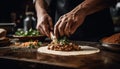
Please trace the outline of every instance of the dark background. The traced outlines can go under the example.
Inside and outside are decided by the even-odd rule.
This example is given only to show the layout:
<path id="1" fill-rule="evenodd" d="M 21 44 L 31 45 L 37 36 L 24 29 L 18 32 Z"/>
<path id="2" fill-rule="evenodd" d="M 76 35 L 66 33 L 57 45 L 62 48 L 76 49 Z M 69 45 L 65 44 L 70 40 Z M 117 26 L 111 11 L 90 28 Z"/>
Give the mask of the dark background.
<path id="1" fill-rule="evenodd" d="M 27 6 L 29 5 L 29 10 L 33 11 L 34 13 L 34 8 L 32 0 L 1 0 L 0 3 L 0 23 L 3 23 L 14 22 L 13 19 L 16 19 L 14 20 L 21 18 L 19 17 L 24 16 Z"/>
<path id="2" fill-rule="evenodd" d="M 22 22 L 25 16 L 25 12 L 27 11 L 31 11 L 35 13 L 35 8 L 33 2 L 33 0 L 1 0 L 0 3 L 0 23 L 16 23 L 17 27 L 22 27 L 23 26 Z M 115 30 L 116 32 L 120 32 L 120 7 L 113 6 L 112 8 L 111 6 L 111 16 L 113 17 L 113 21 L 115 26 Z M 37 14 L 33 15 L 36 16 L 36 15 Z"/>

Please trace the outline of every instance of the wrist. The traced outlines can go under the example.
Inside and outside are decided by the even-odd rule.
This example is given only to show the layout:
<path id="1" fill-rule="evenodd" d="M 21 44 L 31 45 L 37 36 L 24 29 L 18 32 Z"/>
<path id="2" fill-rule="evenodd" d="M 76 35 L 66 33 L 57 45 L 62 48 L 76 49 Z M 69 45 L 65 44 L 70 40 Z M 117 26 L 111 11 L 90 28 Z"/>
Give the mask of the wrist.
<path id="1" fill-rule="evenodd" d="M 37 20 L 40 21 L 45 19 L 49 17 L 48 13 L 41 13 L 37 15 Z"/>
<path id="2" fill-rule="evenodd" d="M 78 6 L 71 11 L 72 14 L 77 15 L 87 16 L 88 14 L 87 9 L 82 6 L 82 4 Z"/>
<path id="3" fill-rule="evenodd" d="M 42 10 L 38 12 L 37 13 L 37 17 L 41 17 L 49 13 L 45 12 L 47 11 Z"/>
<path id="4" fill-rule="evenodd" d="M 44 4 L 43 0 L 36 0 L 35 6 L 37 14 L 37 17 L 41 17 L 46 14 L 47 14 L 47 10 Z"/>

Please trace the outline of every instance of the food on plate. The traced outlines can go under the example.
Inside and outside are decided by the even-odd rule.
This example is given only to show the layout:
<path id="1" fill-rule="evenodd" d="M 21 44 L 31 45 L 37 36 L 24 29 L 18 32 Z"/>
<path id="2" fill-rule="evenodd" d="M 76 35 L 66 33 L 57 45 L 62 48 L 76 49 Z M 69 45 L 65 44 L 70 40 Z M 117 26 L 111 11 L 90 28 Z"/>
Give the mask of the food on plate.
<path id="1" fill-rule="evenodd" d="M 39 31 L 35 30 L 31 28 L 27 31 L 22 30 L 24 29 L 17 29 L 16 33 L 15 31 L 15 36 L 39 36 L 40 35 Z"/>
<path id="2" fill-rule="evenodd" d="M 74 43 L 70 41 L 65 37 L 61 39 L 57 40 L 59 39 L 55 39 L 57 38 L 52 35 L 52 39 L 53 41 L 49 44 L 47 45 L 49 46 L 43 46 L 37 49 L 38 52 L 43 53 L 57 55 L 64 56 L 68 56 L 81 55 L 94 54 L 100 52 L 100 49 L 94 47 L 86 46 L 82 46 Z"/>
<path id="3" fill-rule="evenodd" d="M 79 45 L 69 41 L 69 39 L 68 41 L 66 37 L 63 38 L 58 40 L 54 40 L 49 44 L 48 45 L 48 50 L 62 51 L 77 51 L 81 50 L 81 47 Z"/>
<path id="4" fill-rule="evenodd" d="M 40 42 L 37 40 L 35 41 L 31 41 L 20 43 L 15 43 L 15 46 L 17 46 L 21 48 L 37 48 L 41 46 L 42 42 Z"/>
<path id="5" fill-rule="evenodd" d="M 23 42 L 33 40 L 33 41 L 36 40 L 44 41 L 46 37 L 46 36 L 40 34 L 39 31 L 35 30 L 31 28 L 27 31 L 22 30 L 24 29 L 17 29 L 17 31 L 16 31 L 14 36 L 13 34 L 13 37 L 18 39 L 18 40 Z"/>
<path id="6" fill-rule="evenodd" d="M 102 39 L 102 42 L 106 43 L 115 44 L 120 44 L 120 33 L 115 33 L 117 34 L 114 34 L 108 37 Z"/>
<path id="7" fill-rule="evenodd" d="M 100 49 L 94 47 L 86 46 L 82 46 L 70 41 L 65 37 L 61 39 L 55 39 L 57 38 L 52 35 L 52 37 L 51 35 L 52 39 L 51 37 L 52 41 L 49 45 L 48 43 L 48 46 L 43 46 L 37 49 L 38 52 L 43 53 L 57 55 L 64 56 L 68 56 L 81 55 L 94 54 L 100 52 Z"/>
<path id="8" fill-rule="evenodd" d="M 7 32 L 5 29 L 0 28 L 0 38 L 5 37 Z"/>

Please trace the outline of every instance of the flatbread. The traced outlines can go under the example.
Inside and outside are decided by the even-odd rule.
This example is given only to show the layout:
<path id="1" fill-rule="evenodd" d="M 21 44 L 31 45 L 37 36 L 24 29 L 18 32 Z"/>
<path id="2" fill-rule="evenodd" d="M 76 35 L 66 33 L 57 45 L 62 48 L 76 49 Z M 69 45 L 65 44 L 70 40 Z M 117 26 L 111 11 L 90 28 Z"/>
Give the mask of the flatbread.
<path id="1" fill-rule="evenodd" d="M 38 48 L 37 52 L 38 51 L 40 53 L 44 53 L 57 55 L 66 56 L 79 55 L 85 55 L 92 54 L 100 52 L 100 49 L 94 47 L 86 46 L 81 46 L 80 45 L 81 49 L 80 51 L 58 51 L 50 50 L 46 49 L 49 47 L 47 46 L 42 47 Z"/>

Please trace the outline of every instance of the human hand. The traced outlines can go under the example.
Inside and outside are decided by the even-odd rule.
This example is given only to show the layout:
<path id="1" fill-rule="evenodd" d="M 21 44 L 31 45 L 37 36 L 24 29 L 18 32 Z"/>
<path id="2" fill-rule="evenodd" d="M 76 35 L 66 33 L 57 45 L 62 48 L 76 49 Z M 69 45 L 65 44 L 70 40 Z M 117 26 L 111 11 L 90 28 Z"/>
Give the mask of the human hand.
<path id="1" fill-rule="evenodd" d="M 37 23 L 37 27 L 36 25 L 37 30 L 39 30 L 41 34 L 45 35 L 49 37 L 50 37 L 50 30 L 53 30 L 52 18 L 47 14 L 43 14 L 43 16 L 42 14 L 40 18 L 39 16 Z"/>
<path id="2" fill-rule="evenodd" d="M 60 17 L 56 24 L 54 28 L 54 33 L 57 38 L 60 37 L 64 36 L 68 36 L 72 35 L 83 22 L 86 16 L 84 13 L 79 12 L 79 13 L 70 12 Z"/>

